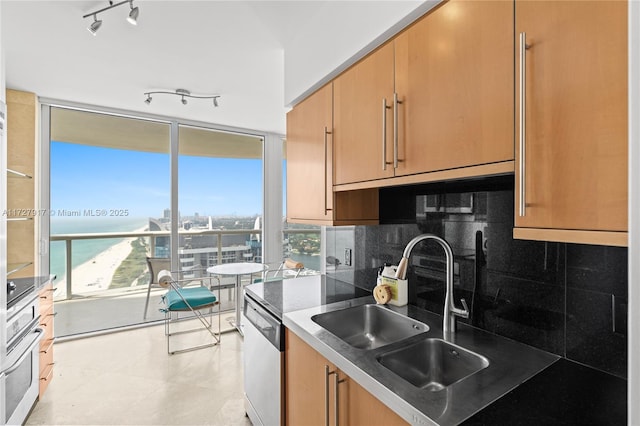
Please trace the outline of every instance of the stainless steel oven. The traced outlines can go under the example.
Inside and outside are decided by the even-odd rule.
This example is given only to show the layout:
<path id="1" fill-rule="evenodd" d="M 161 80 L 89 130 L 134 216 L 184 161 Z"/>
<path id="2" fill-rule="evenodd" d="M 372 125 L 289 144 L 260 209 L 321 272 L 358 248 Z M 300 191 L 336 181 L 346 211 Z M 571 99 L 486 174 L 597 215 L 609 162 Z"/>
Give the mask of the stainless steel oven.
<path id="1" fill-rule="evenodd" d="M 42 330 L 37 327 L 39 319 L 38 295 L 34 291 L 7 309 L 6 338 L 6 356 L 4 364 L 0 370 L 0 425 L 19 425 L 23 423 L 37 398 L 39 390 L 39 344 L 43 334 Z"/>

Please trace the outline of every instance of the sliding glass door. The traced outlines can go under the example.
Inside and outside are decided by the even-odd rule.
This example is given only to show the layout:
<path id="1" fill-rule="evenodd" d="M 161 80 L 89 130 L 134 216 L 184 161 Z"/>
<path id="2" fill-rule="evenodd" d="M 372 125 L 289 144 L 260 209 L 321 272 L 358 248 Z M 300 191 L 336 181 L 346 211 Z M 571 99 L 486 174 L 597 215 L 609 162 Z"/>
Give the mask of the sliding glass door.
<path id="1" fill-rule="evenodd" d="M 49 182 L 50 272 L 56 276 L 56 336 L 60 337 L 161 320 L 161 296 L 167 291 L 153 284 L 149 268 L 156 261 L 183 278 L 196 278 L 206 275 L 206 269 L 222 262 L 262 262 L 263 158 L 263 137 L 145 118 L 139 118 L 60 107 L 47 107 L 48 119 L 50 178 Z M 222 295 L 223 308 L 234 308 L 232 291 Z"/>
<path id="2" fill-rule="evenodd" d="M 261 226 L 263 198 L 262 160 L 263 146 L 262 138 L 251 135 L 223 132 L 200 127 L 180 125 L 178 133 L 178 233 L 179 239 L 178 254 L 179 266 L 184 277 L 199 277 L 207 275 L 206 269 L 222 263 L 243 262 L 260 262 L 262 255 L 262 231 Z M 234 309 L 233 299 L 234 291 L 220 293 L 222 308 Z M 236 281 L 232 275 L 219 278 L 230 286 Z"/>

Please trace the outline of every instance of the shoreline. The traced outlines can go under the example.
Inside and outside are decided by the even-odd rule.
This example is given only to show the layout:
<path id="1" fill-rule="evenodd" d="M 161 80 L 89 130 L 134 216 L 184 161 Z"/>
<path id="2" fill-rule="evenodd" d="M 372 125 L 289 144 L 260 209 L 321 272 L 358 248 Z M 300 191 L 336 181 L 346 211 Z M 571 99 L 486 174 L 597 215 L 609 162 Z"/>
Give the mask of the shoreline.
<path id="1" fill-rule="evenodd" d="M 72 269 L 73 283 L 73 293 L 78 295 L 98 291 L 104 291 L 108 289 L 115 272 L 122 262 L 129 256 L 132 251 L 132 244 L 138 237 L 126 238 L 122 241 L 113 245 L 87 261 L 77 266 Z M 59 292 L 56 292 L 56 297 L 66 297 L 66 273 L 57 281 Z M 131 232 L 142 232 L 147 228 L 146 224 L 144 227 L 137 229 Z"/>

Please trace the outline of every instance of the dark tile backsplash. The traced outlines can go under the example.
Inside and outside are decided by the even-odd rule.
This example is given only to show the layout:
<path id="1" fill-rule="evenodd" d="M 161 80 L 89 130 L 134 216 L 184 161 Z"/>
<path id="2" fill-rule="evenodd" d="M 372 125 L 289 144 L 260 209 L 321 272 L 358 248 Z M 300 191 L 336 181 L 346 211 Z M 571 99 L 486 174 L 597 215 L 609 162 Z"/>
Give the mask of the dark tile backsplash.
<path id="1" fill-rule="evenodd" d="M 456 306 L 461 306 L 460 298 L 466 299 L 471 312 L 468 322 L 479 328 L 522 342 L 626 379 L 627 369 L 627 248 L 516 240 L 512 239 L 513 219 L 513 190 L 500 185 L 498 189 L 472 192 L 435 193 L 414 191 L 408 195 L 415 200 L 415 208 L 408 217 L 406 210 L 396 220 L 381 210 L 383 225 L 327 228 L 325 241 L 327 254 L 343 262 L 345 247 L 352 250 L 352 266 L 327 267 L 327 274 L 370 290 L 375 286 L 377 268 L 385 263 L 398 264 L 407 241 L 422 233 L 433 233 L 446 239 L 453 248 L 455 260 L 454 281 Z M 417 245 L 411 255 L 409 273 L 409 303 L 442 314 L 444 299 L 444 254 L 437 244 L 426 242 Z M 401 196 L 407 205 L 405 191 Z M 407 218 L 416 216 L 412 224 Z"/>

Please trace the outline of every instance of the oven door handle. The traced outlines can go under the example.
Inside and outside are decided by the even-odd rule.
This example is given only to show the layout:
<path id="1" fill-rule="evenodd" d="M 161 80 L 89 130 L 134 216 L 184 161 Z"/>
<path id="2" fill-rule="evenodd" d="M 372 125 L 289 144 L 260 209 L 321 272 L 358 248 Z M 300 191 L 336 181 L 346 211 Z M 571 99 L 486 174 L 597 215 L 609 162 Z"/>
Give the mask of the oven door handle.
<path id="1" fill-rule="evenodd" d="M 13 348 L 16 344 L 18 342 L 27 335 L 31 333 L 29 330 L 34 330 L 39 325 L 40 321 L 40 315 L 38 315 L 30 321 L 30 322 L 21 332 L 16 335 L 12 337 L 8 343 L 8 348 Z"/>
<path id="2" fill-rule="evenodd" d="M 37 328 L 33 331 L 38 334 L 34 340 L 29 346 L 23 353 L 16 362 L 15 362 L 8 368 L 2 373 L 6 376 L 12 373 L 19 368 L 21 363 L 25 360 L 27 356 L 31 355 L 31 353 L 40 342 L 41 336 L 43 332 L 42 328 Z"/>

